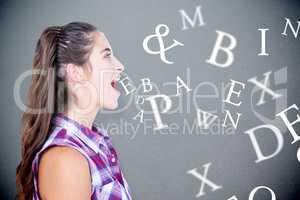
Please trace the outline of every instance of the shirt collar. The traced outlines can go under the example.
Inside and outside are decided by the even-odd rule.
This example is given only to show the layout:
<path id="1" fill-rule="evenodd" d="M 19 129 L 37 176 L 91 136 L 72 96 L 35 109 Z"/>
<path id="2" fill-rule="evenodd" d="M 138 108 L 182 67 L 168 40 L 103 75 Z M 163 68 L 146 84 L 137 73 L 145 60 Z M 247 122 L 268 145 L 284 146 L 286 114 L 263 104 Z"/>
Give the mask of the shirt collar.
<path id="1" fill-rule="evenodd" d="M 52 118 L 51 122 L 53 125 L 68 129 L 71 134 L 74 134 L 85 143 L 91 147 L 96 152 L 100 151 L 99 150 L 100 145 L 102 145 L 106 146 L 106 141 L 104 140 L 109 140 L 109 136 L 105 130 L 99 127 L 93 122 L 92 124 L 92 128 L 87 127 L 84 125 L 68 117 L 62 113 L 55 113 Z"/>

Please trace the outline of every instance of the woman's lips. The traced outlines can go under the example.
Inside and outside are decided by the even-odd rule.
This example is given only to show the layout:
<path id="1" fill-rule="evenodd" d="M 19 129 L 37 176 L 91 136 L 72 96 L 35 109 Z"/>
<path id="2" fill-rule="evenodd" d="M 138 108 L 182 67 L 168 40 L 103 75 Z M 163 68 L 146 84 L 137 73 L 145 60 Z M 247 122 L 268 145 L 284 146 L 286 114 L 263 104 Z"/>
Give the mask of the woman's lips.
<path id="1" fill-rule="evenodd" d="M 117 84 L 115 80 L 114 79 L 111 83 L 111 85 L 114 89 L 118 89 L 116 88 L 116 84 Z"/>
<path id="2" fill-rule="evenodd" d="M 113 78 L 113 80 L 111 81 L 111 85 L 115 90 L 119 90 L 117 88 L 117 81 L 121 80 L 120 79 L 119 75 L 118 77 Z"/>

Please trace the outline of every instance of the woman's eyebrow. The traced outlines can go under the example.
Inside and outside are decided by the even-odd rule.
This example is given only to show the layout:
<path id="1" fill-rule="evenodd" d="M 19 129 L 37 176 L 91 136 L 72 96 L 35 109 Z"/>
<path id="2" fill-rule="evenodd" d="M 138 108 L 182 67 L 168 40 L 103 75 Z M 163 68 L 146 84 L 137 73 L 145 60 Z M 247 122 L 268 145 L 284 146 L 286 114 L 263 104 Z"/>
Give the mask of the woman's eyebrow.
<path id="1" fill-rule="evenodd" d="M 104 48 L 104 49 L 100 51 L 100 55 L 101 54 L 106 51 L 112 52 L 113 51 L 109 48 Z"/>

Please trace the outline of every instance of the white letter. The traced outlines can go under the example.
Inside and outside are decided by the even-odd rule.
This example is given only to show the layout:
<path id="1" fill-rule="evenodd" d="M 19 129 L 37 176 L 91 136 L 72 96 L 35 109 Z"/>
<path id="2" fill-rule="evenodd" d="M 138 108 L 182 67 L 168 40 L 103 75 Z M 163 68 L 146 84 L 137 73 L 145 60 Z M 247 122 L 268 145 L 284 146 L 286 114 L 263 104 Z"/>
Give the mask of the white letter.
<path id="1" fill-rule="evenodd" d="M 130 77 L 126 77 L 124 78 L 123 79 L 119 81 L 123 87 L 126 93 L 126 96 L 132 92 L 136 89 L 134 86 L 129 83 L 129 81 L 128 82 L 126 85 L 124 81 L 127 80 L 129 80 L 129 78 Z M 130 87 L 131 85 L 131 89 L 129 92 Z M 126 87 L 129 86 L 129 88 Z"/>
<path id="2" fill-rule="evenodd" d="M 257 55 L 260 56 L 269 56 L 268 52 L 267 54 L 266 51 L 266 41 L 265 39 L 266 31 L 270 29 L 257 29 L 261 31 L 261 53 Z"/>
<path id="3" fill-rule="evenodd" d="M 287 18 L 285 18 L 286 20 L 285 28 L 283 33 L 280 34 L 287 36 L 286 31 L 287 31 L 287 27 L 289 24 L 289 26 L 292 31 L 295 38 L 297 38 L 298 33 L 300 24 L 300 23 L 298 20 L 297 23 L 298 23 L 297 30 L 294 29 L 289 19 Z"/>
<path id="4" fill-rule="evenodd" d="M 152 91 L 152 86 L 151 82 L 149 78 L 143 78 L 145 79 L 141 79 L 143 85 L 144 93 Z M 146 86 L 149 86 L 149 89 L 147 90 Z"/>
<path id="5" fill-rule="evenodd" d="M 193 169 L 188 171 L 187 173 L 193 175 L 200 180 L 201 180 L 201 185 L 199 193 L 196 196 L 197 198 L 201 196 L 205 195 L 204 188 L 204 186 L 205 184 L 210 186 L 212 189 L 212 191 L 215 191 L 222 188 L 222 186 L 217 185 L 211 181 L 207 179 L 207 173 L 209 168 L 211 164 L 212 163 L 208 163 L 202 166 L 206 169 L 204 169 L 204 174 L 202 175 L 198 173 L 196 168 Z"/>
<path id="6" fill-rule="evenodd" d="M 143 104 L 144 102 L 144 97 L 143 97 L 139 95 L 137 96 L 136 97 L 136 104 Z M 140 99 L 141 101 L 142 102 L 139 101 Z"/>
<path id="7" fill-rule="evenodd" d="M 280 116 L 286 125 L 292 135 L 294 140 L 293 141 L 291 144 L 292 144 L 298 141 L 299 139 L 300 141 L 300 136 L 298 136 L 293 127 L 293 125 L 299 122 L 300 121 L 300 117 L 297 113 L 297 119 L 295 121 L 291 122 L 290 122 L 287 117 L 284 113 L 285 112 L 293 108 L 294 110 L 295 108 L 298 112 L 299 109 L 296 104 L 293 104 L 293 105 L 289 107 L 277 114 L 276 115 L 276 116 Z"/>
<path id="8" fill-rule="evenodd" d="M 258 163 L 265 160 L 269 159 L 277 155 L 281 150 L 283 146 L 284 140 L 282 135 L 279 129 L 276 127 L 272 125 L 268 124 L 264 125 L 261 125 L 245 131 L 246 134 L 249 134 L 251 140 L 258 159 L 254 162 Z M 276 151 L 272 154 L 268 156 L 265 156 L 263 155 L 259 146 L 254 132 L 259 129 L 261 129 L 262 128 L 267 128 L 271 130 L 272 130 L 276 137 L 278 143 Z M 265 134 L 268 132 L 264 132 Z"/>
<path id="9" fill-rule="evenodd" d="M 235 122 L 234 122 L 233 118 L 231 114 L 228 110 L 225 110 L 226 113 L 224 121 L 222 125 L 224 127 L 226 127 L 226 125 L 225 125 L 227 120 L 227 116 L 229 116 L 231 122 L 235 129 L 236 129 L 239 121 L 239 119 L 242 114 L 241 113 L 237 113 L 237 118 Z"/>
<path id="10" fill-rule="evenodd" d="M 179 11 L 181 14 L 182 18 L 183 26 L 182 30 L 184 30 L 188 29 L 186 25 L 185 20 L 186 19 L 191 26 L 194 27 L 196 23 L 197 17 L 198 15 L 199 22 L 199 26 L 203 26 L 205 25 L 205 21 L 204 23 L 203 18 L 201 12 L 201 6 L 197 6 L 196 9 L 196 11 L 194 15 L 193 22 L 191 19 L 186 13 L 184 10 L 179 10 Z"/>
<path id="11" fill-rule="evenodd" d="M 212 122 L 215 121 L 216 118 L 218 118 L 218 116 L 210 113 L 208 112 L 203 111 L 199 109 L 197 109 L 197 116 L 199 128 L 200 127 L 204 126 L 204 129 L 207 129 Z M 210 118 L 211 118 L 209 122 L 208 119 Z M 202 117 L 203 115 L 203 119 Z"/>
<path id="12" fill-rule="evenodd" d="M 254 196 L 257 191 L 261 189 L 265 189 L 269 191 L 271 194 L 271 200 L 276 200 L 276 196 L 274 192 L 269 188 L 265 186 L 259 186 L 255 188 L 254 188 L 251 192 L 249 196 L 249 200 L 253 200 Z"/>
<path id="13" fill-rule="evenodd" d="M 269 77 L 272 72 L 273 71 L 269 71 L 265 73 L 264 72 L 265 80 L 264 78 L 264 82 L 263 84 L 257 81 L 256 77 L 251 78 L 247 81 L 251 82 L 256 85 L 260 88 L 262 89 L 262 93 L 261 94 L 260 99 L 256 105 L 261 105 L 265 103 L 264 98 L 265 92 L 269 93 L 273 98 L 274 99 L 278 98 L 282 96 L 281 94 L 278 94 L 274 92 L 270 89 L 267 87 L 269 82 Z"/>
<path id="14" fill-rule="evenodd" d="M 234 54 L 230 51 L 233 50 L 235 48 L 236 44 L 237 43 L 235 38 L 231 35 L 227 33 L 220 31 L 215 31 L 218 33 L 218 37 L 211 55 L 210 59 L 206 60 L 207 63 L 212 64 L 218 67 L 227 67 L 231 65 L 233 63 L 234 59 Z M 219 50 L 220 50 L 224 51 L 227 55 L 228 56 L 226 62 L 224 63 L 217 63 L 216 60 L 217 55 Z M 227 47 L 223 47 L 221 46 L 223 39 L 224 36 L 227 36 L 230 40 L 230 45 Z"/>
<path id="15" fill-rule="evenodd" d="M 227 96 L 226 100 L 223 101 L 225 102 L 236 106 L 240 106 L 241 102 L 242 104 L 241 100 L 239 103 L 234 103 L 230 101 L 230 100 L 232 93 L 236 94 L 238 98 L 240 95 L 241 90 L 237 91 L 235 91 L 233 90 L 236 83 L 242 86 L 243 90 L 245 88 L 245 84 L 241 82 L 240 82 L 230 79 L 232 83 Z"/>
<path id="16" fill-rule="evenodd" d="M 140 112 L 139 111 L 137 115 L 132 118 L 135 120 L 137 120 L 138 116 L 140 119 L 140 123 L 144 122 L 143 121 L 143 116 L 144 112 L 142 109 Z"/>
<path id="17" fill-rule="evenodd" d="M 180 95 L 179 88 L 183 87 L 188 91 L 186 92 L 190 92 L 192 90 L 189 88 L 188 87 L 179 76 L 177 76 L 177 80 L 176 84 L 177 88 L 177 92 L 176 96 L 179 96 Z M 182 85 L 179 85 L 179 81 L 181 84 Z"/>
<path id="18" fill-rule="evenodd" d="M 157 95 L 154 95 L 146 98 L 151 104 L 151 105 L 153 112 L 155 120 L 156 121 L 157 127 L 153 128 L 156 130 L 168 127 L 168 126 L 162 123 L 160 115 L 157 104 L 156 99 L 157 98 L 163 98 L 164 102 L 165 100 L 166 105 L 165 109 L 162 110 L 161 113 L 165 113 L 166 112 L 170 109 L 172 104 L 171 100 L 168 96 L 161 94 Z"/>

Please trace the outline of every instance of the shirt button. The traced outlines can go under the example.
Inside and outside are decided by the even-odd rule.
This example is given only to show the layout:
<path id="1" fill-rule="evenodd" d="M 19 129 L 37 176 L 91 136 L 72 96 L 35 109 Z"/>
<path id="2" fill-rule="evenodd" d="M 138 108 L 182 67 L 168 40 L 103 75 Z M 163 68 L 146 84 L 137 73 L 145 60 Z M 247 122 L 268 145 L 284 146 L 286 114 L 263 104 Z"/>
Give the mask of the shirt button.
<path id="1" fill-rule="evenodd" d="M 111 160 L 113 162 L 117 161 L 116 160 L 114 156 Z"/>

